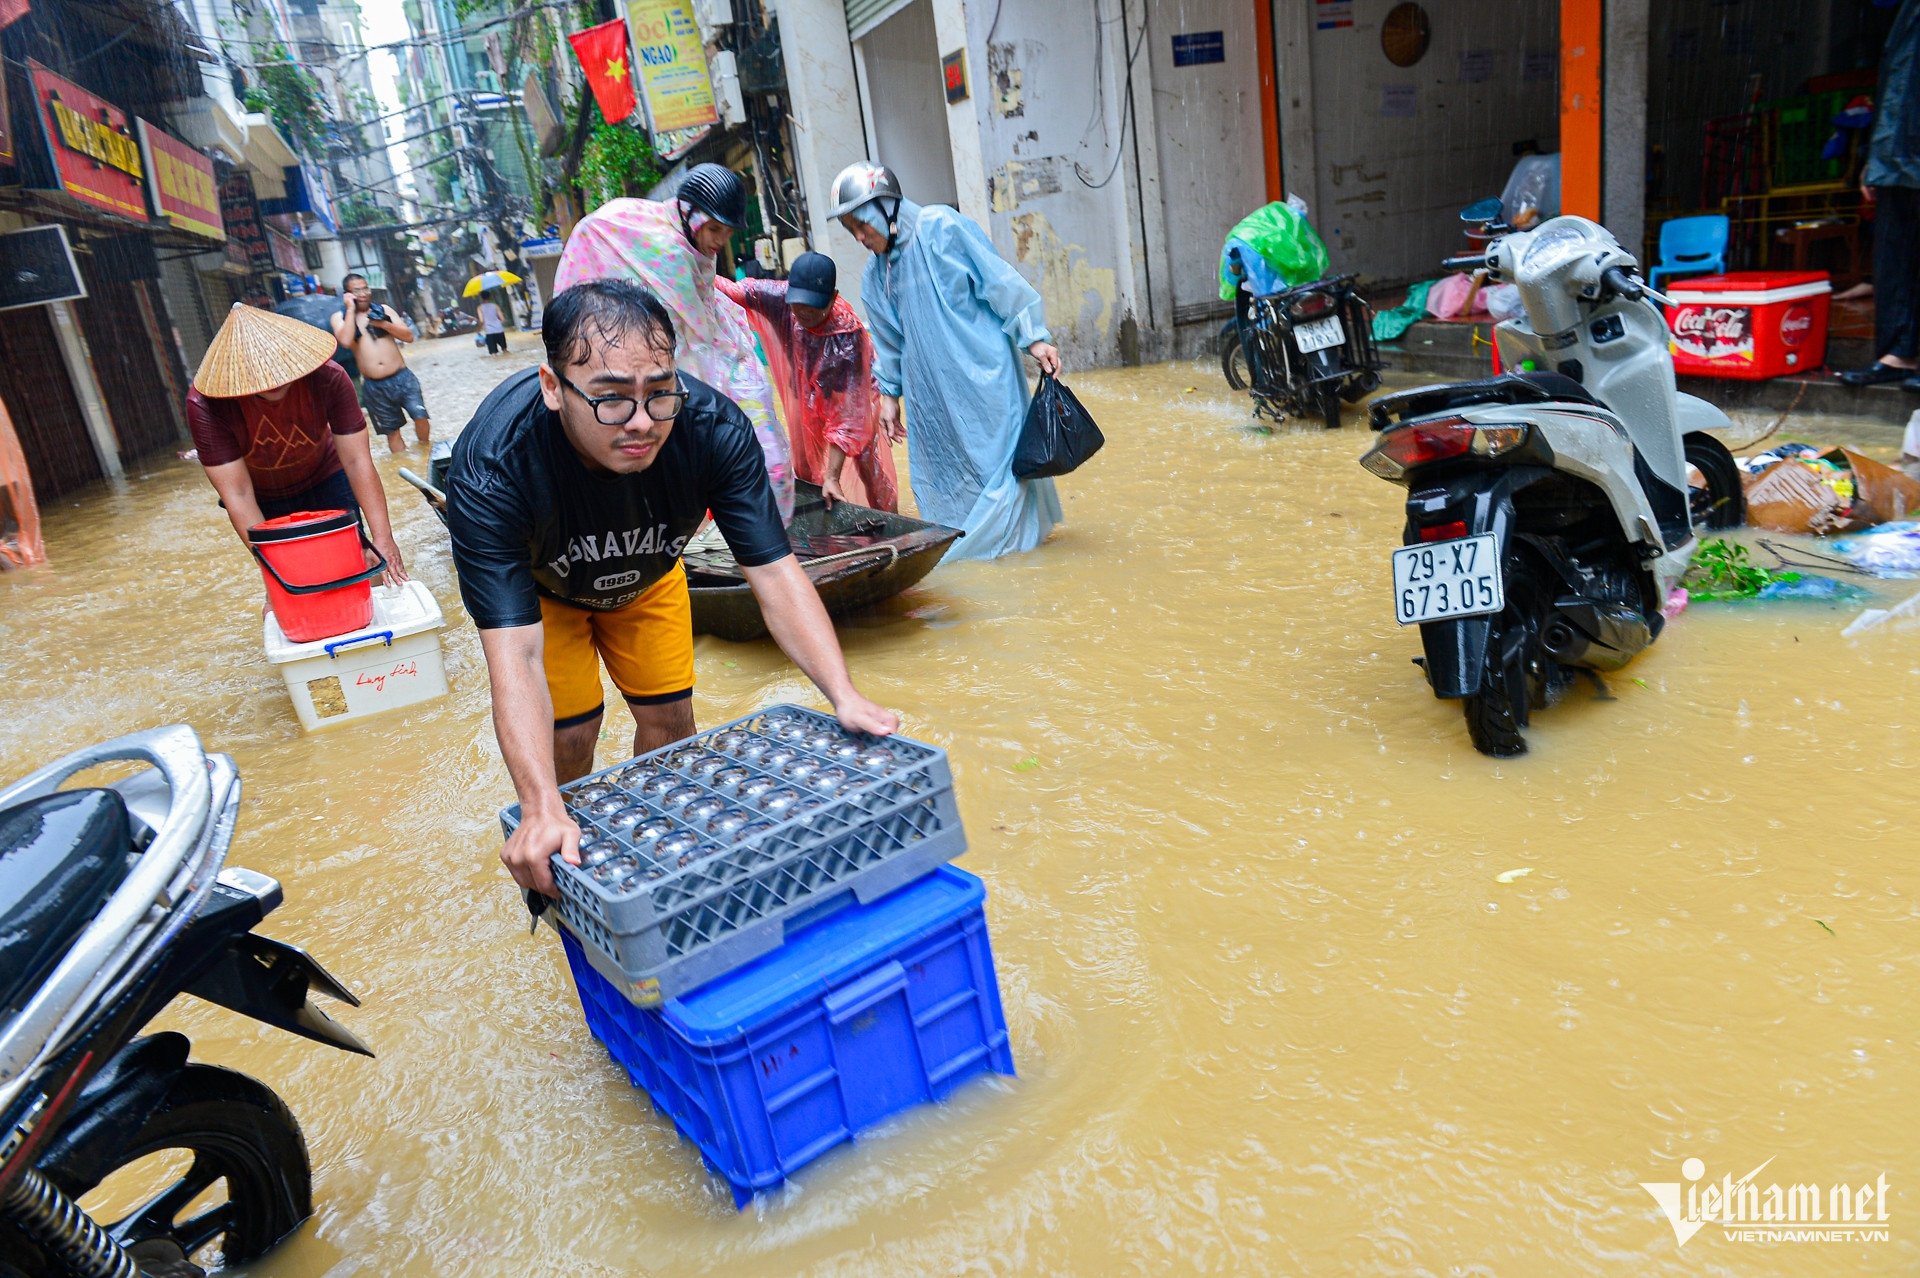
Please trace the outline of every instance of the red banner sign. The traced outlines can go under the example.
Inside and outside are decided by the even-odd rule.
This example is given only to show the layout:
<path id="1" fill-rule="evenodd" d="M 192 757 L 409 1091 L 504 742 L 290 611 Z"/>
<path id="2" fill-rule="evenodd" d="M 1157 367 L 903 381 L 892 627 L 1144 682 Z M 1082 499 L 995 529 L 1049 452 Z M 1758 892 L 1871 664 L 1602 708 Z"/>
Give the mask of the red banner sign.
<path id="1" fill-rule="evenodd" d="M 258 211 L 256 196 L 250 175 L 245 170 L 235 170 L 220 188 L 220 210 L 227 237 L 228 255 L 230 259 L 253 270 L 271 270 L 274 266 L 274 258 L 265 227 Z"/>
<path id="2" fill-rule="evenodd" d="M 142 118 L 136 120 L 139 143 L 148 173 L 155 214 L 177 228 L 216 240 L 224 240 L 219 192 L 211 159 Z"/>
<path id="3" fill-rule="evenodd" d="M 34 101 L 40 110 L 49 152 L 60 188 L 72 197 L 121 216 L 143 222 L 149 221 L 145 174 L 140 148 L 127 113 L 35 62 L 30 62 Z"/>

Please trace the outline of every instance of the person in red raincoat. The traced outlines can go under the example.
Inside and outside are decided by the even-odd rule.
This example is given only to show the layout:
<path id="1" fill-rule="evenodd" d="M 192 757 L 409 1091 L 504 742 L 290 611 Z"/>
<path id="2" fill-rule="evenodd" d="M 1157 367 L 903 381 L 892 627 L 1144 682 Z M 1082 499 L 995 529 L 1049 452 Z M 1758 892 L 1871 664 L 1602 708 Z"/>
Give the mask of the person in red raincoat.
<path id="1" fill-rule="evenodd" d="M 796 478 L 820 486 L 829 504 L 842 500 L 897 514 L 898 482 L 888 437 L 879 428 L 878 403 L 872 380 L 873 347 L 866 330 L 850 304 L 837 294 L 835 264 L 826 254 L 806 253 L 795 260 L 787 280 L 716 280 L 717 287 L 746 310 L 770 362 L 773 382 L 785 404 Z"/>

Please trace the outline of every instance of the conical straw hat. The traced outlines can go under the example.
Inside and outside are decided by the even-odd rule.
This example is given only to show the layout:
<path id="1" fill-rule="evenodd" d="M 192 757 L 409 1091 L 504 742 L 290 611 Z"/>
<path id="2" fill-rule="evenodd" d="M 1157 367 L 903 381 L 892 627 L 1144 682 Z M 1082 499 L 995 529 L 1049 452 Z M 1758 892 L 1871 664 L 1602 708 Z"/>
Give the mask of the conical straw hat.
<path id="1" fill-rule="evenodd" d="M 192 383 L 204 396 L 222 398 L 251 395 L 286 384 L 315 371 L 335 354 L 336 338 L 306 322 L 236 302 L 211 343 Z"/>

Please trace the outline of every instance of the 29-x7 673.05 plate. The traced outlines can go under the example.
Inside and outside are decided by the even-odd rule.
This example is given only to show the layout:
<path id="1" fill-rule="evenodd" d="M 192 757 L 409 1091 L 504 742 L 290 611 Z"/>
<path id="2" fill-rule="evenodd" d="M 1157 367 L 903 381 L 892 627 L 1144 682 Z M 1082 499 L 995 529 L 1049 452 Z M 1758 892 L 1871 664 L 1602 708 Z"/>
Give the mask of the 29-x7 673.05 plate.
<path id="1" fill-rule="evenodd" d="M 1467 538 L 1406 546 L 1393 552 L 1392 563 L 1396 620 L 1406 625 L 1498 612 L 1504 607 L 1504 587 L 1495 535 L 1484 534 Z"/>

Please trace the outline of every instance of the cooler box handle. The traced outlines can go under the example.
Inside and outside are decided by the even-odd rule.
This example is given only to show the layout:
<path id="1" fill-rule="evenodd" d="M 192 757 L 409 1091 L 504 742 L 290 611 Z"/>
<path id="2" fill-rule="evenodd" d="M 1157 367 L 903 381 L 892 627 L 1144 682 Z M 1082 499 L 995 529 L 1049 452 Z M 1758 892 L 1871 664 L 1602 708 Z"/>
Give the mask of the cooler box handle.
<path id="1" fill-rule="evenodd" d="M 375 641 L 383 641 L 386 646 L 391 647 L 394 637 L 392 630 L 383 630 L 354 636 L 350 638 L 326 643 L 322 647 L 329 658 L 336 656 L 338 651 L 354 646 Z"/>

